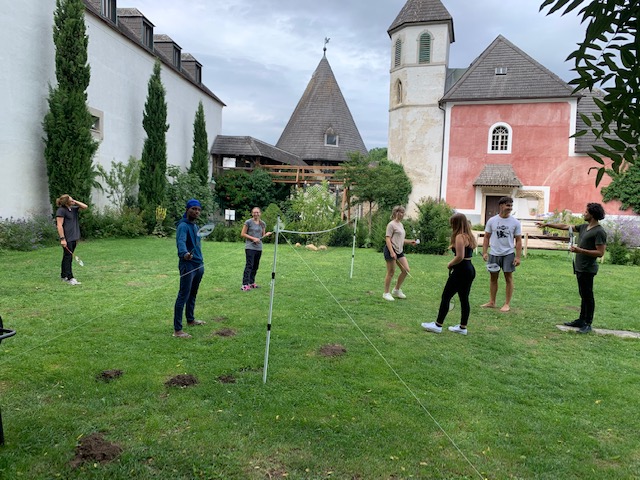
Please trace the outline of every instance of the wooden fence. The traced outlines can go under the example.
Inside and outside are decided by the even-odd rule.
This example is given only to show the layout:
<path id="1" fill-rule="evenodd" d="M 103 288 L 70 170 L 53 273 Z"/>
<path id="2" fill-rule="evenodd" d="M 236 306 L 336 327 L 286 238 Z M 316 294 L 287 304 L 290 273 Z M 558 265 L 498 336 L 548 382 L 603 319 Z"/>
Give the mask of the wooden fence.
<path id="1" fill-rule="evenodd" d="M 262 165 L 259 167 L 265 169 L 276 183 L 280 183 L 302 185 L 306 183 L 319 183 L 326 181 L 332 185 L 341 185 L 345 182 L 335 175 L 343 168 L 340 166 L 302 166 L 280 165 Z"/>

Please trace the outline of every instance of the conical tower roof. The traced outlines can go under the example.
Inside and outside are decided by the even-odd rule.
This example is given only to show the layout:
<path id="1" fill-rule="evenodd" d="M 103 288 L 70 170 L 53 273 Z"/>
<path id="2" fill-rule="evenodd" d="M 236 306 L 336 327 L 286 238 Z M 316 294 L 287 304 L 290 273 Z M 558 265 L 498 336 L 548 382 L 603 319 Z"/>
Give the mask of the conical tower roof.
<path id="1" fill-rule="evenodd" d="M 397 30 L 405 26 L 412 25 L 420 25 L 444 23 L 448 23 L 449 27 L 450 43 L 455 42 L 453 24 L 453 19 L 451 15 L 440 0 L 408 0 L 388 30 L 389 37 Z"/>
<path id="2" fill-rule="evenodd" d="M 321 60 L 306 88 L 281 136 L 276 145 L 280 149 L 293 153 L 308 162 L 318 161 L 341 162 L 348 161 L 348 152 L 359 152 L 367 155 L 367 150 L 325 55 Z M 337 136 L 337 145 L 325 145 L 325 137 L 327 133 Z"/>

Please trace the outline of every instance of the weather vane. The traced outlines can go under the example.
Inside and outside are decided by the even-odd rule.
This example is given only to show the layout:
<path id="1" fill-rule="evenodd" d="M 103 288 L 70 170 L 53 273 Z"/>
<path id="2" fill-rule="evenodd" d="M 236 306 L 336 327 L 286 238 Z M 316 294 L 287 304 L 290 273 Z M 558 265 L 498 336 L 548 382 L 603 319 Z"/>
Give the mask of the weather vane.
<path id="1" fill-rule="evenodd" d="M 326 55 L 326 49 L 327 51 L 326 45 L 329 43 L 330 39 L 329 37 L 325 37 L 324 42 L 323 53 L 324 51 Z"/>

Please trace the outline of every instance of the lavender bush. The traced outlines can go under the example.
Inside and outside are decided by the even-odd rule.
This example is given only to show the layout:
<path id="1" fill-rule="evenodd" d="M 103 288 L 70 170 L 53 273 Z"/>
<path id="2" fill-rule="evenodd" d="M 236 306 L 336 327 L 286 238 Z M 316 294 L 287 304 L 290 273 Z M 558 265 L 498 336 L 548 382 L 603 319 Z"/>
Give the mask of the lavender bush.
<path id="1" fill-rule="evenodd" d="M 57 244 L 58 234 L 52 216 L 40 215 L 28 219 L 0 218 L 0 250 L 8 250 L 29 251 Z"/>
<path id="2" fill-rule="evenodd" d="M 634 265 L 638 265 L 638 248 L 640 245 L 640 221 L 634 217 L 617 217 L 617 218 L 605 220 L 602 224 L 607 232 L 608 238 L 608 251 L 610 260 L 612 264 L 626 265 L 631 261 Z"/>
<path id="3" fill-rule="evenodd" d="M 607 219 L 602 222 L 602 224 L 608 234 L 609 242 L 613 242 L 617 240 L 623 245 L 630 248 L 636 248 L 640 247 L 640 217 L 618 217 L 614 219 Z"/>

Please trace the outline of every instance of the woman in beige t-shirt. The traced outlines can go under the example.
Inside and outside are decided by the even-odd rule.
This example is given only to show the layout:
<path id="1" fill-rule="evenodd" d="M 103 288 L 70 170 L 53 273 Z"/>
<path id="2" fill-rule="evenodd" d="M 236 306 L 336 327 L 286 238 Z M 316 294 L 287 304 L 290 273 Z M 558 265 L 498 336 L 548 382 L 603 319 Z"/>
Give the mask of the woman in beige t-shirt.
<path id="1" fill-rule="evenodd" d="M 395 206 L 392 211 L 391 220 L 388 224 L 386 229 L 385 244 L 383 252 L 387 268 L 387 272 L 385 278 L 385 291 L 383 295 L 384 300 L 395 301 L 394 297 L 405 299 L 406 295 L 402 292 L 401 287 L 410 270 L 408 262 L 403 252 L 403 248 L 405 244 L 416 244 L 416 240 L 406 240 L 404 227 L 402 223 L 405 212 L 405 208 L 401 206 Z M 390 285 L 395 273 L 395 268 L 396 262 L 402 271 L 397 279 L 396 286 L 390 294 Z"/>

